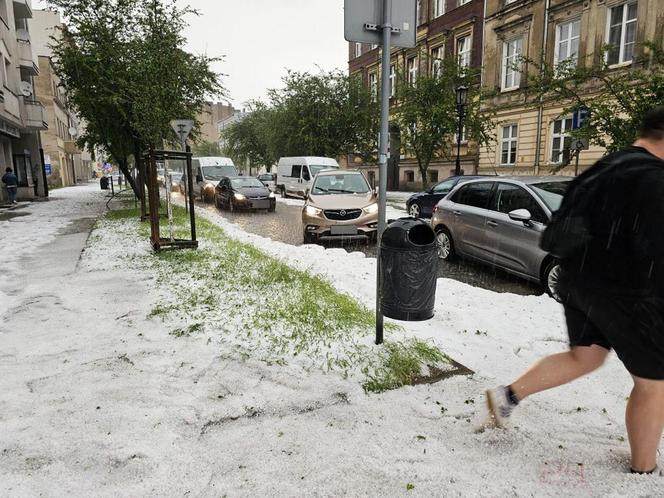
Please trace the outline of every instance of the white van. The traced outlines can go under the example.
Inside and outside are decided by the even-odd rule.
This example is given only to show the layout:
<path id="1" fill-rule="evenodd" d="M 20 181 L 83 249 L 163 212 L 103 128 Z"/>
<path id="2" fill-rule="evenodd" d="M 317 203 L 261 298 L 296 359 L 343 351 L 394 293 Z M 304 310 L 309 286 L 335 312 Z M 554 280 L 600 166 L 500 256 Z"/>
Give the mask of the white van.
<path id="1" fill-rule="evenodd" d="M 234 177 L 239 176 L 236 168 L 233 162 L 230 158 L 222 157 L 196 157 L 192 159 L 192 168 L 194 176 L 193 189 L 195 198 L 197 197 L 206 202 L 213 202 L 215 193 L 215 187 L 223 177 Z"/>
<path id="2" fill-rule="evenodd" d="M 291 195 L 304 198 L 306 192 L 310 187 L 315 176 L 320 172 L 324 170 L 335 169 L 341 168 L 335 159 L 322 157 L 284 157 L 279 160 L 277 179 L 277 191 L 284 197 Z"/>

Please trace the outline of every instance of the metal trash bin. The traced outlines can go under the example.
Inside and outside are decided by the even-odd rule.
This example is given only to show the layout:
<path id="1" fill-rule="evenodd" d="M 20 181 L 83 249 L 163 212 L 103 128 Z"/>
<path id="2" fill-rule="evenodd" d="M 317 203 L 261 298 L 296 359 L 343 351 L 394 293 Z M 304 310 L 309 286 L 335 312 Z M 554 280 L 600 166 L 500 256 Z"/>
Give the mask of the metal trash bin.
<path id="1" fill-rule="evenodd" d="M 108 177 L 104 177 L 106 176 L 100 178 L 100 186 L 102 190 L 108 190 L 109 188 L 109 181 Z"/>
<path id="2" fill-rule="evenodd" d="M 381 306 L 383 315 L 390 318 L 403 321 L 422 321 L 431 319 L 434 315 L 438 259 L 434 231 L 427 223 L 411 218 L 403 218 L 390 223 L 382 235 L 380 268 L 382 283 Z"/>

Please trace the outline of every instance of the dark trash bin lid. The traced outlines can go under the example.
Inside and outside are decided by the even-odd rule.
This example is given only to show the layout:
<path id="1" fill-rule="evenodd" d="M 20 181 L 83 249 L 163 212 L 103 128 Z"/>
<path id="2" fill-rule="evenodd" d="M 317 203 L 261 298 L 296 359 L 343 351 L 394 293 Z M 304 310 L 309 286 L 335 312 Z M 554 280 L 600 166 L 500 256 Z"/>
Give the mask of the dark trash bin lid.
<path id="1" fill-rule="evenodd" d="M 401 218 L 390 223 L 384 232 L 381 241 L 382 246 L 393 248 L 411 249 L 422 248 L 429 248 L 435 245 L 435 234 L 431 227 L 424 221 L 412 218 Z"/>

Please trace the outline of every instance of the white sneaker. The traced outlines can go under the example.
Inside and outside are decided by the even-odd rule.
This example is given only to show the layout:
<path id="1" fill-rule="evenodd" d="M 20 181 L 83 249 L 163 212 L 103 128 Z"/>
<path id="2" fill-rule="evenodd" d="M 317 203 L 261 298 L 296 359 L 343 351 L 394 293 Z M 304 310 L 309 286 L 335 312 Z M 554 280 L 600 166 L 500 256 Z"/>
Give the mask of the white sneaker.
<path id="1" fill-rule="evenodd" d="M 485 391 L 487 406 L 491 420 L 497 427 L 501 428 L 505 427 L 514 407 L 508 397 L 508 392 L 506 386 L 500 386 Z"/>

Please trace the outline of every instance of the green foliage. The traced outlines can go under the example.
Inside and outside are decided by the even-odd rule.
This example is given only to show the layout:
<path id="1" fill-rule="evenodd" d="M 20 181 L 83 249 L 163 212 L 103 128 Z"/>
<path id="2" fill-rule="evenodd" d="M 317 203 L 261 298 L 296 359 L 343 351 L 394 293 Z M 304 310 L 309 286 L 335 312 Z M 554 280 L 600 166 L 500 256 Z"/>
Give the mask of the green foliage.
<path id="1" fill-rule="evenodd" d="M 244 164 L 248 161 L 251 166 L 264 166 L 268 172 L 280 157 L 277 152 L 279 148 L 273 141 L 274 111 L 261 102 L 252 102 L 249 106 L 249 114 L 223 132 L 222 137 L 226 144 L 223 152 L 234 160 L 235 164 Z"/>
<path id="2" fill-rule="evenodd" d="M 664 52 L 656 43 L 647 42 L 642 45 L 639 51 L 642 55 L 628 68 L 612 68 L 607 64 L 605 54 L 612 49 L 608 46 L 604 47 L 601 53 L 593 57 L 595 64 L 586 66 L 570 61 L 564 61 L 557 65 L 535 61 L 526 61 L 535 66 L 538 74 L 529 79 L 529 89 L 538 98 L 530 100 L 534 106 L 541 100 L 544 103 L 562 103 L 566 106 L 561 115 L 566 116 L 581 108 L 591 109 L 591 114 L 583 129 L 575 130 L 572 135 L 578 138 L 587 138 L 592 143 L 613 152 L 632 145 L 637 138 L 645 115 L 648 111 L 664 103 Z"/>
<path id="3" fill-rule="evenodd" d="M 212 157 L 221 156 L 222 152 L 217 142 L 199 141 L 192 146 L 192 151 L 195 157 Z"/>
<path id="4" fill-rule="evenodd" d="M 477 70 L 461 67 L 455 57 L 449 57 L 438 61 L 440 70 L 430 73 L 421 71 L 414 83 L 409 82 L 404 74 L 397 75 L 397 95 L 398 103 L 394 115 L 394 121 L 400 126 L 402 145 L 406 151 L 417 159 L 419 169 L 426 187 L 429 163 L 436 157 L 442 157 L 450 161 L 456 156 L 457 136 L 459 121 L 456 99 L 456 89 L 461 85 L 469 88 L 464 124 L 467 140 L 476 147 L 488 144 L 494 139 L 491 133 L 494 127 L 491 114 L 486 111 L 480 112 L 483 99 L 478 83 L 480 74 Z M 421 59 L 427 60 L 423 54 Z"/>
<path id="5" fill-rule="evenodd" d="M 186 26 L 185 17 L 196 13 L 189 8 L 178 9 L 172 0 L 49 0 L 50 5 L 64 11 L 66 24 L 52 42 L 55 68 L 67 93 L 68 102 L 86 123 L 86 130 L 79 139 L 79 145 L 92 151 L 100 147 L 118 164 L 131 183 L 136 186 L 128 167 L 128 157 L 139 154 L 150 145 L 161 146 L 163 139 L 173 138 L 169 120 L 180 118 L 194 118 L 210 96 L 223 93 L 223 89 L 209 66 L 213 59 L 195 56 L 184 51 L 185 40 L 182 33 Z"/>

